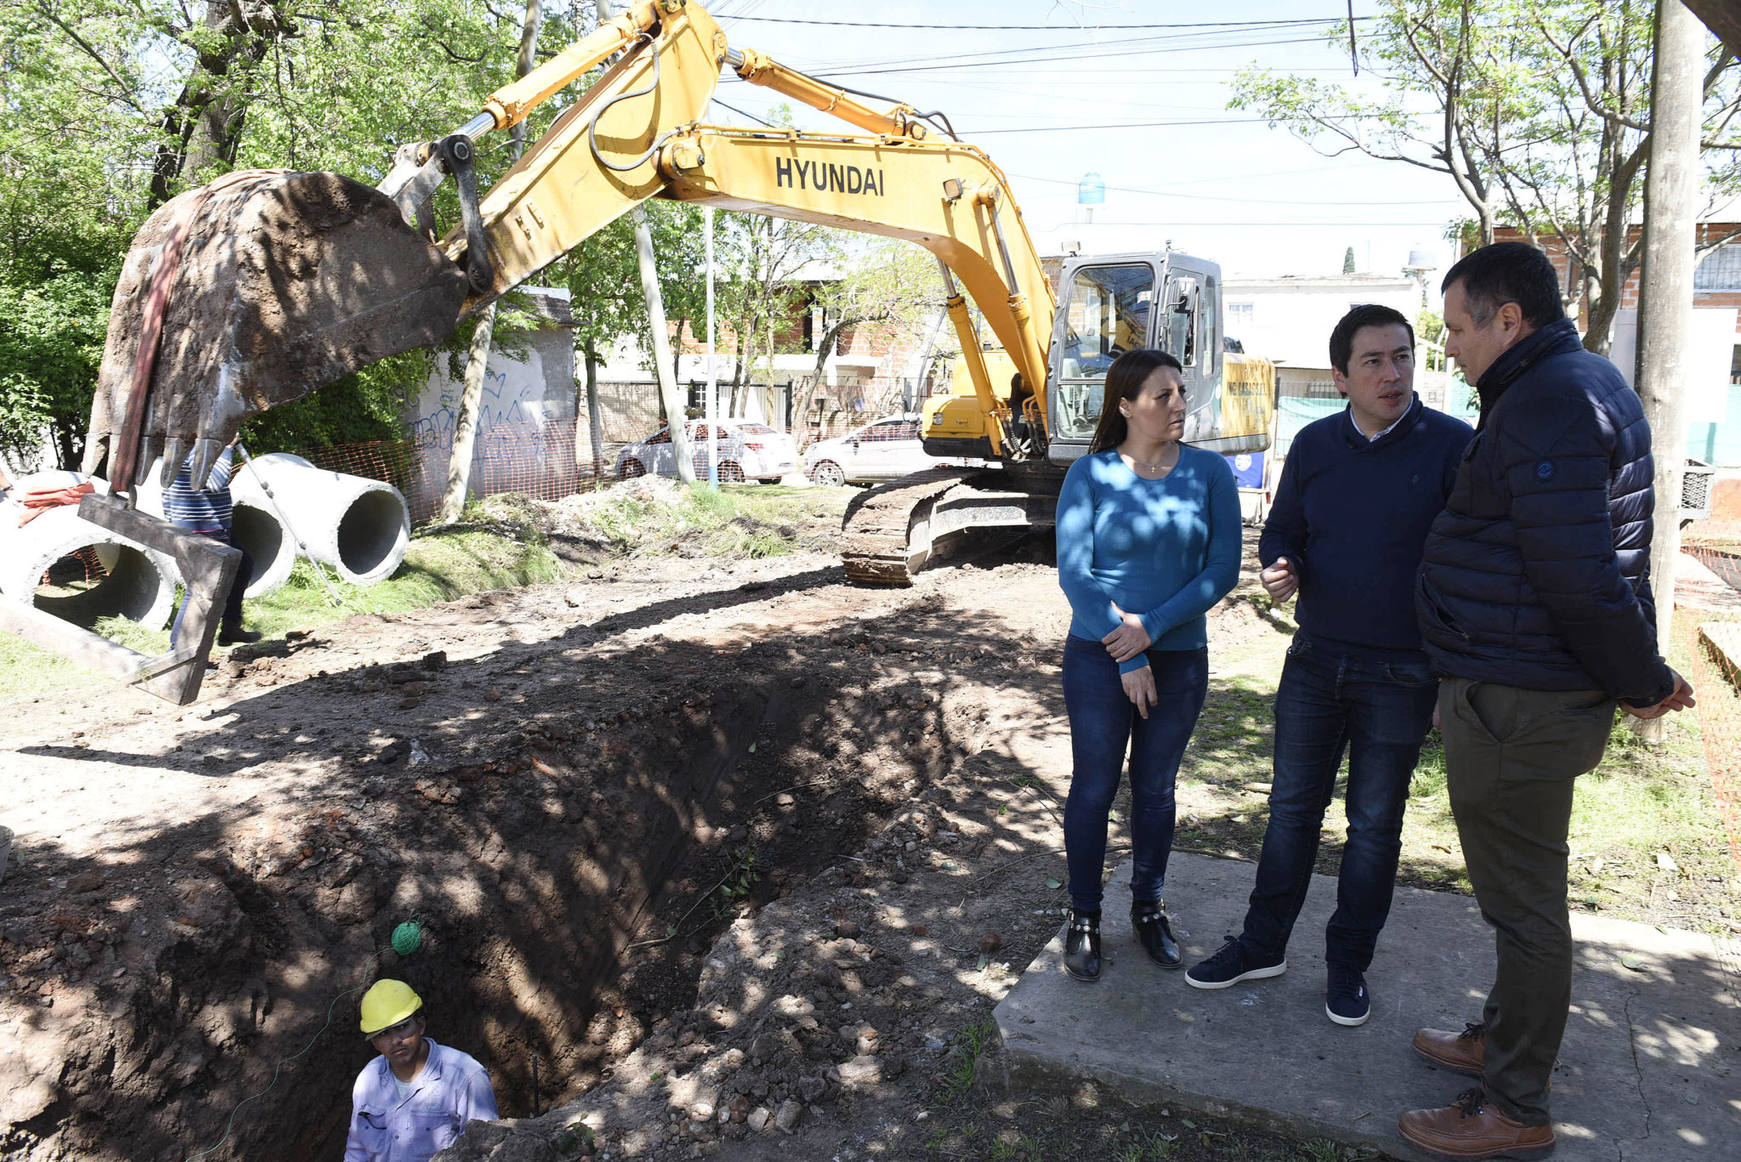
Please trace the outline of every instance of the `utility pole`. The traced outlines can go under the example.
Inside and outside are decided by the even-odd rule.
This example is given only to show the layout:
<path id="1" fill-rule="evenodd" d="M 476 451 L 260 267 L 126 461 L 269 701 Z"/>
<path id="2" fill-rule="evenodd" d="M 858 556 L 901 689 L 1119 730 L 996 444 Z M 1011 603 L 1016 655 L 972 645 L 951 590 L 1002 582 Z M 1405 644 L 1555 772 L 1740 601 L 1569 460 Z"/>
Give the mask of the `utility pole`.
<path id="1" fill-rule="evenodd" d="M 1660 0 L 1657 5 L 1650 152 L 1646 186 L 1636 383 L 1653 436 L 1656 505 L 1650 566 L 1660 652 L 1668 654 L 1674 608 L 1674 575 L 1680 551 L 1679 514 L 1685 454 L 1683 387 L 1692 321 L 1695 228 L 1702 183 L 1700 156 L 1704 59 L 1704 28 L 1681 0 Z M 1640 723 L 1639 735 L 1647 741 L 1661 742 L 1661 719 Z"/>
<path id="2" fill-rule="evenodd" d="M 652 359 L 664 412 L 667 416 L 677 471 L 682 482 L 691 486 L 696 483 L 693 465 L 693 451 L 685 424 L 685 401 L 680 395 L 671 366 L 668 326 L 658 279 L 654 251 L 644 208 L 637 204 L 631 212 L 642 288 L 647 310 Z M 595 0 L 600 23 L 611 19 L 611 0 Z"/>
<path id="3" fill-rule="evenodd" d="M 460 519 L 469 490 L 469 483 L 488 357 L 492 344 L 497 307 L 493 302 L 479 314 L 468 354 L 460 407 L 456 422 L 446 484 L 438 518 L 442 524 L 452 524 Z M 526 0 L 522 36 L 516 67 L 516 77 L 525 77 L 535 65 L 535 48 L 542 21 L 542 0 Z M 513 157 L 518 160 L 525 148 L 526 130 L 522 121 L 511 129 Z"/>

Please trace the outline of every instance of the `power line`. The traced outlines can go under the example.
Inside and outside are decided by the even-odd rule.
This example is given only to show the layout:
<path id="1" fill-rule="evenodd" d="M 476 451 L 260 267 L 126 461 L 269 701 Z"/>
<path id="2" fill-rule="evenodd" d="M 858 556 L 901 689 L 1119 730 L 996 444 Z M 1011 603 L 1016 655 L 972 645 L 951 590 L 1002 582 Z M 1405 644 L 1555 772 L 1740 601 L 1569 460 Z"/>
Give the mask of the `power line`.
<path id="1" fill-rule="evenodd" d="M 966 137 L 975 138 L 992 135 L 1021 134 L 1166 127 L 1182 127 L 1255 123 L 1265 125 L 1273 119 L 1266 117 L 1232 118 L 1089 124 L 1049 126 L 1035 126 L 1020 128 L 974 130 L 966 133 Z M 1343 119 L 1369 119 L 1386 117 L 1384 113 L 1367 114 L 1348 114 Z"/>
<path id="2" fill-rule="evenodd" d="M 778 128 L 775 124 L 747 111 L 738 108 L 713 96 L 711 101 L 734 113 L 752 120 L 765 127 Z"/>
<path id="3" fill-rule="evenodd" d="M 1271 199 L 1230 196 L 1174 193 L 1166 190 L 1137 188 L 1107 185 L 1106 190 L 1149 196 L 1189 200 L 1299 206 L 1303 207 L 1330 206 L 1386 207 L 1405 206 L 1440 205 L 1456 199 L 1449 198 L 1401 201 L 1397 200 L 1371 201 L 1305 201 L 1297 199 Z M 1010 173 L 1010 177 L 1033 182 L 1074 186 L 1079 184 L 1073 180 Z"/>
<path id="4" fill-rule="evenodd" d="M 1176 219 L 1141 221 L 1103 221 L 1098 219 L 1092 224 L 1095 229 L 1102 227 L 1158 227 L 1167 228 L 1185 226 L 1214 227 L 1285 228 L 1290 229 L 1328 227 L 1343 229 L 1353 226 L 1363 226 L 1389 228 L 1396 227 L 1443 227 L 1446 219 L 1423 221 L 1386 221 L 1375 223 L 1366 223 L 1352 220 L 1288 221 L 1267 220 L 1257 221 L 1248 219 L 1232 220 L 1186 220 Z M 1064 231 L 1074 228 L 1081 229 L 1081 224 L 1061 223 L 1046 229 Z"/>
<path id="5" fill-rule="evenodd" d="M 1179 35 L 1156 35 L 1126 39 L 1113 46 L 1099 39 L 1080 40 L 1049 45 L 1036 45 L 962 53 L 957 51 L 925 55 L 905 54 L 894 58 L 858 60 L 847 66 L 816 66 L 836 73 L 929 61 L 946 62 L 962 67 L 977 67 L 999 57 L 1019 57 L 1023 54 L 1036 54 L 1005 62 L 1010 64 L 1043 63 L 1053 60 L 1095 59 L 1106 60 L 1112 57 L 1133 55 L 1132 45 L 1150 45 L 1156 47 L 1136 52 L 1175 51 L 1200 51 L 1206 49 L 1227 49 L 1299 43 L 1320 43 L 1321 37 L 1235 41 L 1189 45 L 1178 45 L 1179 40 L 1216 35 L 1186 33 Z M 1088 50 L 1085 54 L 1073 56 L 1047 55 L 1079 49 Z M 813 75 L 821 75 L 810 69 L 806 69 Z"/>
<path id="6" fill-rule="evenodd" d="M 1102 47 L 1099 51 L 1070 55 L 1049 55 L 1010 60 L 994 60 L 976 61 L 944 56 L 932 58 L 916 58 L 938 60 L 945 63 L 921 65 L 858 66 L 819 70 L 806 70 L 808 75 L 815 77 L 856 76 L 966 69 L 1032 64 L 1046 64 L 1077 60 L 1107 60 L 1107 52 Z M 1321 43 L 1318 37 L 1309 37 L 1215 45 L 1167 45 L 1138 49 L 1123 49 L 1116 55 L 1121 58 L 1135 56 L 1174 53 Z"/>
<path id="7" fill-rule="evenodd" d="M 1241 28 L 1330 24 L 1339 24 L 1347 20 L 1347 16 L 1338 15 L 1328 17 L 1249 21 L 1226 21 L 1186 23 L 1151 23 L 1061 26 L 1057 25 L 986 25 L 859 22 L 752 16 L 731 17 L 739 21 L 833 27 L 877 28 L 913 30 L 987 31 L 1039 31 L 1054 32 L 1093 31 L 1118 31 L 1195 28 Z M 1368 21 L 1375 18 L 1370 16 L 1357 16 L 1355 21 Z"/>

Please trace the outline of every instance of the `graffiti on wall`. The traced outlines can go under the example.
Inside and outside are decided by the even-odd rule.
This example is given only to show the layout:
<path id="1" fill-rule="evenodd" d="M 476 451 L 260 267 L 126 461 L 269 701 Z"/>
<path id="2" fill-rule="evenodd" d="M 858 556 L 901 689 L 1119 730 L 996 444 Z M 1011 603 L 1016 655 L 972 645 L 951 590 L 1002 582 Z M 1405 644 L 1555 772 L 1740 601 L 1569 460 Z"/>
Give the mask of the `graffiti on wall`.
<path id="1" fill-rule="evenodd" d="M 527 407 L 528 402 L 541 402 L 543 391 L 542 375 L 532 379 L 511 374 L 513 370 L 525 368 L 524 364 L 499 365 L 492 361 L 485 373 L 478 419 L 479 435 L 502 423 L 521 425 L 543 419 L 543 407 Z M 417 448 L 451 451 L 464 386 L 439 375 L 433 378 L 418 400 L 417 412 L 410 420 L 412 440 Z"/>

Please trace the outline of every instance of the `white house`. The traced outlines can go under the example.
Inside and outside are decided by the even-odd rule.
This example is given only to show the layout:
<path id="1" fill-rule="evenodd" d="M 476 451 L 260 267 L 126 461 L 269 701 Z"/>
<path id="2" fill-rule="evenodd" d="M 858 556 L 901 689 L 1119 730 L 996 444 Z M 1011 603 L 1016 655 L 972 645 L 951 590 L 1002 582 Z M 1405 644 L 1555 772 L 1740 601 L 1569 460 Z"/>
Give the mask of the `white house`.
<path id="1" fill-rule="evenodd" d="M 1229 276 L 1224 280 L 1225 335 L 1242 343 L 1246 352 L 1296 367 L 1329 368 L 1328 340 L 1335 323 L 1355 305 L 1380 304 L 1393 307 L 1413 322 L 1422 306 L 1422 286 L 1411 277 L 1365 274 L 1321 276 Z"/>

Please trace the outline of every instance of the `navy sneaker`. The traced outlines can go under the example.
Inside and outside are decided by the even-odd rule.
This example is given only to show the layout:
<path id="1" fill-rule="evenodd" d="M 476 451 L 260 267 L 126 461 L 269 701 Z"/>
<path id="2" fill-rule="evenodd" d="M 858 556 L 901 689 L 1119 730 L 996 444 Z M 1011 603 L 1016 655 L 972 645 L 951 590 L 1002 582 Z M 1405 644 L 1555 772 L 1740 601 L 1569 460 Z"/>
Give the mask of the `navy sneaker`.
<path id="1" fill-rule="evenodd" d="M 1283 974 L 1287 968 L 1286 959 L 1267 960 L 1248 950 L 1237 937 L 1230 937 L 1219 951 L 1190 968 L 1186 974 L 1186 982 L 1193 987 L 1208 990 L 1224 989 L 1242 981 L 1275 977 Z"/>
<path id="2" fill-rule="evenodd" d="M 1360 1026 L 1370 1018 L 1370 997 L 1361 971 L 1331 963 L 1328 967 L 1328 980 L 1326 994 L 1326 1013 L 1333 1022 L 1345 1026 Z"/>

